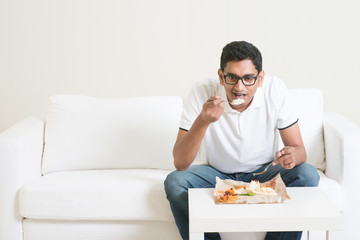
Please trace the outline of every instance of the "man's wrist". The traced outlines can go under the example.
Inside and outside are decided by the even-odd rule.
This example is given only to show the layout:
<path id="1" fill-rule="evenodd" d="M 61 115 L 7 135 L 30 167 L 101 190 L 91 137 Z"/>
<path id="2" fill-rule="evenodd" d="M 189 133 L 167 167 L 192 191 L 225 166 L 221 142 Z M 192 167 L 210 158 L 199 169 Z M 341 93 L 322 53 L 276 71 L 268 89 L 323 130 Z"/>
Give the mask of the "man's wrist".
<path id="1" fill-rule="evenodd" d="M 207 121 L 202 115 L 201 113 L 195 121 L 194 124 L 195 124 L 199 127 L 203 128 L 207 128 L 212 122 L 211 121 Z"/>

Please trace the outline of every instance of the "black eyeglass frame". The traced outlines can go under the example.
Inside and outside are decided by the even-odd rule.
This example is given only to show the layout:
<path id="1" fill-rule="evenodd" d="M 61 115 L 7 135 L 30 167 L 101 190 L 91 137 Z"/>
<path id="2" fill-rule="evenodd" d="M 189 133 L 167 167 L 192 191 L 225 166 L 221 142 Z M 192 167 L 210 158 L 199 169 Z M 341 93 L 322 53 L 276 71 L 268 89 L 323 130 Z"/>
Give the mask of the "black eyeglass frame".
<path id="1" fill-rule="evenodd" d="M 249 75 L 246 75 L 242 77 L 240 77 L 234 74 L 228 74 L 226 75 L 223 73 L 224 82 L 229 85 L 234 85 L 238 84 L 238 82 L 240 79 L 242 83 L 246 86 L 253 86 L 255 84 L 260 73 L 257 74 L 259 75 L 252 77 L 256 79 L 255 80 L 252 84 L 248 84 L 244 83 L 244 80 L 243 79 L 247 76 Z M 236 77 L 237 79 L 236 83 L 229 83 L 226 81 L 226 77 L 228 77 L 229 76 Z"/>

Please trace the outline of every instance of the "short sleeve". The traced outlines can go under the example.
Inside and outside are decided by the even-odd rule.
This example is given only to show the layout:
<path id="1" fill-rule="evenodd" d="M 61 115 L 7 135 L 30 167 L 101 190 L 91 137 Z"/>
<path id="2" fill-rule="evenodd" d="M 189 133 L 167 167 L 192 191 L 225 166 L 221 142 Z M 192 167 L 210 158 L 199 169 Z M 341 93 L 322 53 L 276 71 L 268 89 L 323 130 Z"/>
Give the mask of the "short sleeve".
<path id="1" fill-rule="evenodd" d="M 217 79 L 209 79 L 205 80 L 196 82 L 190 91 L 185 101 L 182 116 L 180 122 L 180 128 L 186 131 L 190 130 L 192 125 L 201 112 L 203 105 L 207 100 L 210 96 L 214 95 L 214 96 L 219 94 L 219 89 L 220 85 Z"/>
<path id="2" fill-rule="evenodd" d="M 280 131 L 281 130 L 285 129 L 297 123 L 298 119 L 298 114 L 296 110 L 292 99 L 289 94 L 289 92 L 286 86 L 282 80 L 278 79 L 277 78 L 274 82 L 274 91 L 277 92 L 277 102 L 277 127 Z"/>
<path id="3" fill-rule="evenodd" d="M 193 86 L 188 95 L 185 101 L 183 111 L 180 122 L 180 129 L 182 129 L 186 131 L 190 130 L 191 127 L 193 123 L 201 111 L 203 103 L 201 95 L 203 95 L 201 90 L 201 86 L 198 83 Z"/>

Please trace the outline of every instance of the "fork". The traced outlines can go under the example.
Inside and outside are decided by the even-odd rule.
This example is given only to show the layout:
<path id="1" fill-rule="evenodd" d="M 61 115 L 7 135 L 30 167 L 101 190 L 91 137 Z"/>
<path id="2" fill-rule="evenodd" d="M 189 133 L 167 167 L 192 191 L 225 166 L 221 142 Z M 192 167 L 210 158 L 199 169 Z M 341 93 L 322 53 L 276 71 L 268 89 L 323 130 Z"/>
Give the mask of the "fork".
<path id="1" fill-rule="evenodd" d="M 272 161 L 271 163 L 267 165 L 265 169 L 261 172 L 257 173 L 253 173 L 253 177 L 254 176 L 260 175 L 266 172 L 270 165 L 272 165 Z"/>

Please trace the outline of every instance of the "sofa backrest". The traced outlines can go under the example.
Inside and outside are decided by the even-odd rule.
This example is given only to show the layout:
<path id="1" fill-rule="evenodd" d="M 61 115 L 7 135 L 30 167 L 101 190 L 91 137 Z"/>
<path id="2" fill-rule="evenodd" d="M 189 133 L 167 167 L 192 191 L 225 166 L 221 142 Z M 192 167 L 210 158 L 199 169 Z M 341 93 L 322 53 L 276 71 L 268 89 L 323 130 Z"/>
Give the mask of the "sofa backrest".
<path id="1" fill-rule="evenodd" d="M 119 99 L 107 99 L 73 95 L 58 95 L 50 98 L 50 104 L 47 112 L 45 134 L 45 144 L 42 168 L 43 173 L 68 170 L 104 169 L 133 168 L 174 169 L 173 164 L 172 149 L 176 139 L 183 105 L 183 100 L 179 97 L 150 97 Z M 308 157 L 308 163 L 323 171 L 325 166 L 323 131 L 323 98 L 321 90 L 308 88 L 306 89 L 290 89 L 289 93 L 299 114 L 299 124 Z M 196 163 L 204 163 L 203 154 L 200 150 Z M 282 147 L 281 140 L 278 148 Z"/>
<path id="2" fill-rule="evenodd" d="M 179 97 L 168 96 L 160 97 L 148 97 L 121 99 L 108 99 L 74 95 L 58 95 L 50 98 L 50 104 L 47 111 L 45 134 L 45 144 L 42 168 L 43 173 L 68 170 L 129 168 L 142 168 L 173 169 L 172 149 L 176 139 L 183 105 L 183 99 Z"/>

